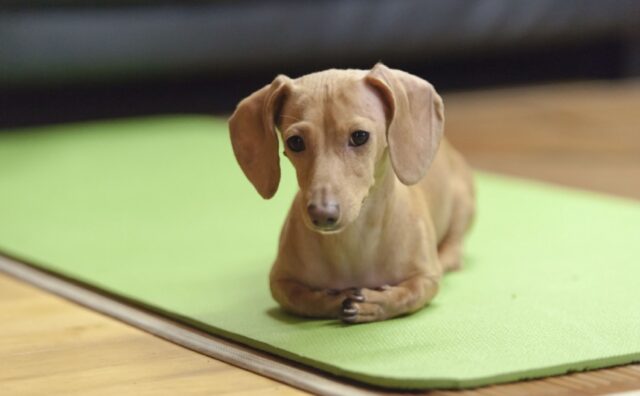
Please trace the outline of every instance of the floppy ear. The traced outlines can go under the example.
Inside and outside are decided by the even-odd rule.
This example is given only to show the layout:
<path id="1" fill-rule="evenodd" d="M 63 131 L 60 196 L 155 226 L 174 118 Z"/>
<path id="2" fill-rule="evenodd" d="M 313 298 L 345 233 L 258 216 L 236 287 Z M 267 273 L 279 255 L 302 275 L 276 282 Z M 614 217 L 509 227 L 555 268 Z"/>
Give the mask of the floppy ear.
<path id="1" fill-rule="evenodd" d="M 268 199 L 274 195 L 278 188 L 280 177 L 280 171 L 277 135 L 275 129 L 275 118 L 280 109 L 284 96 L 288 90 L 290 80 L 287 76 L 280 75 L 270 84 L 255 92 L 240 102 L 229 120 L 229 127 L 232 146 L 236 158 L 245 175 L 263 198 Z"/>
<path id="2" fill-rule="evenodd" d="M 387 108 L 387 138 L 392 166 L 396 174 L 402 183 L 409 185 L 417 183 L 425 174 L 434 159 L 442 137 L 444 125 L 444 108 L 442 100 L 431 84 L 424 80 L 403 71 L 390 69 L 383 64 L 377 63 L 364 79 L 379 92 Z"/>

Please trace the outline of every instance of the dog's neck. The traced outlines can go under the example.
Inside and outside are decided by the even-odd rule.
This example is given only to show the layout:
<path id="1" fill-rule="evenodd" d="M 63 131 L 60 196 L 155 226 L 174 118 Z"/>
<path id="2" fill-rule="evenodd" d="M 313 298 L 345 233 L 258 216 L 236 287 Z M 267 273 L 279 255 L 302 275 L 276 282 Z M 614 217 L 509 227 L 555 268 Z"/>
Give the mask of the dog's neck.
<path id="1" fill-rule="evenodd" d="M 340 233 L 333 235 L 339 239 L 355 240 L 359 243 L 370 234 L 379 234 L 385 222 L 393 213 L 396 204 L 398 191 L 401 187 L 401 184 L 393 171 L 388 153 L 386 151 L 383 156 L 376 166 L 375 173 L 375 181 L 363 203 L 357 218 Z"/>
<path id="2" fill-rule="evenodd" d="M 388 152 L 385 152 L 382 158 L 376 166 L 375 173 L 375 181 L 368 194 L 363 204 L 359 215 L 356 221 L 361 220 L 364 225 L 371 223 L 372 217 L 379 217 L 385 215 L 390 209 L 397 193 L 399 181 L 396 176 L 391 165 L 391 161 Z"/>

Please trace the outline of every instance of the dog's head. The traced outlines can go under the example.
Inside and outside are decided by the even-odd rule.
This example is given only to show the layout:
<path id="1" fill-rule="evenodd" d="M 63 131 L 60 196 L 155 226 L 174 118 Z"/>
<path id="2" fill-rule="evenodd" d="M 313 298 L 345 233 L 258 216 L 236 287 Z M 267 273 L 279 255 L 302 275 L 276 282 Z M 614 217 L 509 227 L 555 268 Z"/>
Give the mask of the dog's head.
<path id="1" fill-rule="evenodd" d="M 276 193 L 280 178 L 277 128 L 280 132 L 285 154 L 296 169 L 298 183 L 302 194 L 302 216 L 308 227 L 320 232 L 338 232 L 357 217 L 361 207 L 371 188 L 384 173 L 388 151 L 393 170 L 400 181 L 407 185 L 415 184 L 424 176 L 436 153 L 443 131 L 443 101 L 428 82 L 407 73 L 378 64 L 371 70 L 329 70 L 304 76 L 294 80 L 282 75 L 278 76 L 273 82 L 241 101 L 229 122 L 233 150 L 242 170 L 261 196 L 268 200 Z"/>

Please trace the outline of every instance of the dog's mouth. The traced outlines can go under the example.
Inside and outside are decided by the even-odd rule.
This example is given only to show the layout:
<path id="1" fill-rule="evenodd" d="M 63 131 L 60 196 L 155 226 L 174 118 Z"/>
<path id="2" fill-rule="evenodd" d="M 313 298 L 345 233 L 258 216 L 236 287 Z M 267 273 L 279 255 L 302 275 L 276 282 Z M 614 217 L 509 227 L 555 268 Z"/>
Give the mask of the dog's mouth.
<path id="1" fill-rule="evenodd" d="M 342 219 L 338 219 L 338 220 L 329 224 L 325 222 L 314 221 L 306 212 L 302 216 L 304 220 L 303 223 L 312 231 L 322 234 L 336 234 L 340 232 L 345 228 L 345 224 L 343 223 Z"/>
<path id="2" fill-rule="evenodd" d="M 314 224 L 312 223 L 311 229 L 321 234 L 336 234 L 342 231 L 344 227 L 342 225 L 338 224 L 329 226 L 325 225 L 320 225 Z"/>

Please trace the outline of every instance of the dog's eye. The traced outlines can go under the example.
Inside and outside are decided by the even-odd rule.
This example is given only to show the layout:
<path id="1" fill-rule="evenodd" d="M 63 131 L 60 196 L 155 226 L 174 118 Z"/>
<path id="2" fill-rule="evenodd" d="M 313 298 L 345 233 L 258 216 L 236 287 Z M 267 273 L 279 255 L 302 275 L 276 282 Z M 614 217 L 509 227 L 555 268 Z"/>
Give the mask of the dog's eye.
<path id="1" fill-rule="evenodd" d="M 369 133 L 365 131 L 359 130 L 357 130 L 351 134 L 349 141 L 349 145 L 352 146 L 359 146 L 364 144 L 368 141 L 369 135 Z"/>
<path id="2" fill-rule="evenodd" d="M 300 152 L 304 150 L 305 150 L 305 145 L 304 141 L 302 137 L 297 135 L 296 135 L 289 137 L 286 142 L 288 147 L 293 151 L 296 152 Z"/>

